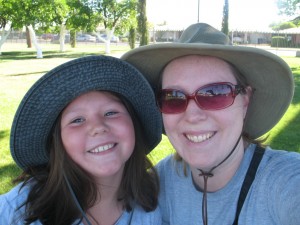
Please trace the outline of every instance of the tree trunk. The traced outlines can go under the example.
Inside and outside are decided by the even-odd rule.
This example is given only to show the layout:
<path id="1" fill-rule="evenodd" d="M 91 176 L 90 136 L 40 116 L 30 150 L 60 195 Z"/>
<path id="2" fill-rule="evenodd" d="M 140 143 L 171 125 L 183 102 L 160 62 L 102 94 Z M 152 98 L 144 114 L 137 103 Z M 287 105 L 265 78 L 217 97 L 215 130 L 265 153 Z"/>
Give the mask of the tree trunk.
<path id="1" fill-rule="evenodd" d="M 114 32 L 114 28 L 111 29 L 113 30 L 108 30 L 110 29 L 106 28 L 107 40 L 106 38 L 105 45 L 105 52 L 106 54 L 110 54 L 111 52 L 110 48 L 110 44 L 111 40 L 110 42 L 112 35 L 113 37 Z"/>
<path id="2" fill-rule="evenodd" d="M 230 0 L 225 0 L 224 2 L 223 13 L 222 28 L 221 30 L 224 34 L 229 35 L 229 23 L 228 25 L 229 21 L 228 23 L 229 17 L 229 5 L 228 1 Z"/>
<path id="3" fill-rule="evenodd" d="M 1 32 L 0 47 L 0 55 L 2 55 L 2 50 L 1 50 L 3 45 L 7 39 L 7 38 L 9 35 L 11 31 L 11 27 L 10 26 L 8 30 L 3 29 Z"/>
<path id="4" fill-rule="evenodd" d="M 29 30 L 27 26 L 26 27 L 26 37 L 27 47 L 30 48 L 32 47 L 31 39 Z"/>
<path id="5" fill-rule="evenodd" d="M 146 0 L 139 0 L 138 7 L 138 32 L 140 33 L 141 37 L 140 42 L 140 46 L 147 45 L 149 44 L 149 39 L 147 23 L 146 8 Z"/>
<path id="6" fill-rule="evenodd" d="M 38 43 L 37 42 L 36 36 L 32 26 L 31 24 L 29 27 L 28 25 L 28 29 L 30 34 L 30 38 L 31 38 L 34 45 L 37 51 L 37 58 L 43 58 L 42 50 Z"/>
<path id="7" fill-rule="evenodd" d="M 76 46 L 76 30 L 72 30 L 74 29 L 70 30 L 70 43 L 72 48 L 75 48 Z"/>
<path id="8" fill-rule="evenodd" d="M 136 31 L 134 27 L 131 27 L 129 31 L 129 35 L 128 40 L 130 48 L 133 49 L 135 48 L 136 35 Z"/>
<path id="9" fill-rule="evenodd" d="M 59 40 L 60 44 L 60 52 L 64 52 L 65 50 L 65 42 L 66 26 L 63 24 L 61 24 L 60 29 L 60 36 Z"/>
<path id="10" fill-rule="evenodd" d="M 105 52 L 106 54 L 110 54 L 111 50 L 110 49 L 110 40 L 107 40 L 105 43 Z"/>

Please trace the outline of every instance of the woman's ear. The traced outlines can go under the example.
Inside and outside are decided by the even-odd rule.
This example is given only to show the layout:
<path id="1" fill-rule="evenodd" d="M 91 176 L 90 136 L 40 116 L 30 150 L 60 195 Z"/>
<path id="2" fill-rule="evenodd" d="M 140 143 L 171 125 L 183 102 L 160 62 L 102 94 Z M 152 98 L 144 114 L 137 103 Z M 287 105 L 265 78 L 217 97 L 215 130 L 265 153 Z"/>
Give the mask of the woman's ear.
<path id="1" fill-rule="evenodd" d="M 248 86 L 245 89 L 245 94 L 241 95 L 243 96 L 243 100 L 244 104 L 243 103 L 244 111 L 244 119 L 245 117 L 247 112 L 248 106 L 250 103 L 253 92 L 253 91 L 252 87 Z"/>

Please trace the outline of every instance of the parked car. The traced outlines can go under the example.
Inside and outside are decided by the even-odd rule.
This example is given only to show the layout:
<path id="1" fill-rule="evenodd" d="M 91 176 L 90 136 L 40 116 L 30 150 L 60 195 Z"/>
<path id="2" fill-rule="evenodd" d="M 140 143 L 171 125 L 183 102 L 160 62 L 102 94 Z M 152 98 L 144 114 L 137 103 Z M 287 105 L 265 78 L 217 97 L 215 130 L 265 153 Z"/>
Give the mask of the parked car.
<path id="1" fill-rule="evenodd" d="M 42 34 L 41 38 L 45 40 L 48 40 L 49 38 L 49 40 L 53 39 L 54 35 L 49 33 L 45 34 Z"/>
<path id="2" fill-rule="evenodd" d="M 240 37 L 236 36 L 237 37 L 233 37 L 233 42 L 236 43 L 242 43 L 243 41 L 244 40 Z"/>
<path id="3" fill-rule="evenodd" d="M 51 42 L 53 43 L 57 43 L 55 44 L 59 43 L 59 38 L 61 37 L 57 34 L 53 36 Z M 70 43 L 70 34 L 65 34 L 65 43 Z"/>
<path id="4" fill-rule="evenodd" d="M 115 43 L 119 42 L 119 38 L 118 37 L 113 35 L 113 37 L 112 35 L 110 41 Z M 107 36 L 108 35 L 104 34 L 99 35 L 104 39 L 107 40 Z M 99 42 L 103 42 L 101 40 L 97 38 L 98 43 Z"/>
<path id="5" fill-rule="evenodd" d="M 83 34 L 76 37 L 77 42 L 78 41 L 85 41 L 92 42 L 96 42 L 96 37 L 91 35 L 85 34 Z"/>

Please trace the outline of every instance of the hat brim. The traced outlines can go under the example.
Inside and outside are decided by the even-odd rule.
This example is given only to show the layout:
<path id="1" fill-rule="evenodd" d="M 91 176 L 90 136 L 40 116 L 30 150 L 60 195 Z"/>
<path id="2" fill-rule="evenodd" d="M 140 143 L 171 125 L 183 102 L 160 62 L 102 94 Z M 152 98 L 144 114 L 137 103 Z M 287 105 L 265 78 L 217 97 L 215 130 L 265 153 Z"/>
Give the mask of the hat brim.
<path id="1" fill-rule="evenodd" d="M 251 138 L 256 139 L 267 133 L 282 117 L 288 108 L 293 97 L 294 89 L 293 75 L 287 63 L 279 57 L 267 51 L 257 48 L 236 46 L 212 44 L 186 43 L 168 43 L 166 44 L 156 44 L 140 47 L 132 50 L 124 54 L 121 58 L 133 65 L 144 75 L 154 88 L 158 85 L 160 73 L 167 64 L 174 59 L 182 56 L 191 55 L 198 55 L 218 57 L 234 65 L 246 79 L 249 85 L 255 89 L 255 90 L 248 109 L 244 130 Z"/>
<path id="2" fill-rule="evenodd" d="M 32 166 L 41 165 L 47 163 L 49 159 L 47 141 L 53 125 L 62 110 L 74 99 L 80 95 L 89 91 L 99 90 L 115 92 L 125 97 L 131 104 L 142 125 L 143 130 L 143 134 L 147 142 L 148 152 L 156 146 L 161 140 L 161 116 L 156 107 L 154 94 L 149 84 L 139 71 L 127 63 L 116 58 L 105 56 L 91 56 L 73 60 L 63 64 L 47 73 L 34 84 L 23 98 L 15 115 L 11 131 L 10 147 L 12 156 L 16 163 L 23 169 Z"/>

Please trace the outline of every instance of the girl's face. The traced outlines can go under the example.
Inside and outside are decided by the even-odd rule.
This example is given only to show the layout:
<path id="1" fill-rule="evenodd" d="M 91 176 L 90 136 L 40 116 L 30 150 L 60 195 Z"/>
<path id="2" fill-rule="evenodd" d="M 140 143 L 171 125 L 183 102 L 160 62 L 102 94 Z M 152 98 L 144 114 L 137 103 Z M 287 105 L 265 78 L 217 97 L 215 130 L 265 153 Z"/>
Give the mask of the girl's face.
<path id="1" fill-rule="evenodd" d="M 220 110 L 204 110 L 198 107 L 194 100 L 190 100 L 185 111 L 177 114 L 163 114 L 163 120 L 166 133 L 170 141 L 178 153 L 190 166 L 208 170 L 222 161 L 227 156 L 234 146 L 242 132 L 243 122 L 246 112 L 249 99 L 248 95 L 242 95 L 240 94 L 236 96 L 233 104 L 227 108 Z M 162 89 L 176 89 L 184 91 L 186 93 L 191 94 L 201 87 L 208 84 L 219 82 L 229 82 L 236 85 L 237 82 L 229 66 L 226 62 L 214 57 L 200 56 L 187 56 L 176 59 L 169 64 L 165 69 L 163 73 L 162 84 Z M 240 143 L 237 148 L 243 151 L 243 147 Z M 228 163 L 232 160 L 227 160 L 224 164 Z"/>
<path id="2" fill-rule="evenodd" d="M 121 177 L 125 163 L 129 158 L 133 152 L 135 144 L 135 135 L 134 126 L 130 115 L 120 99 L 110 93 L 106 92 L 92 91 L 78 97 L 69 104 L 63 111 L 61 121 L 61 131 L 62 141 L 68 155 L 83 169 L 92 175 L 97 178 L 108 178 L 118 174 Z"/>

